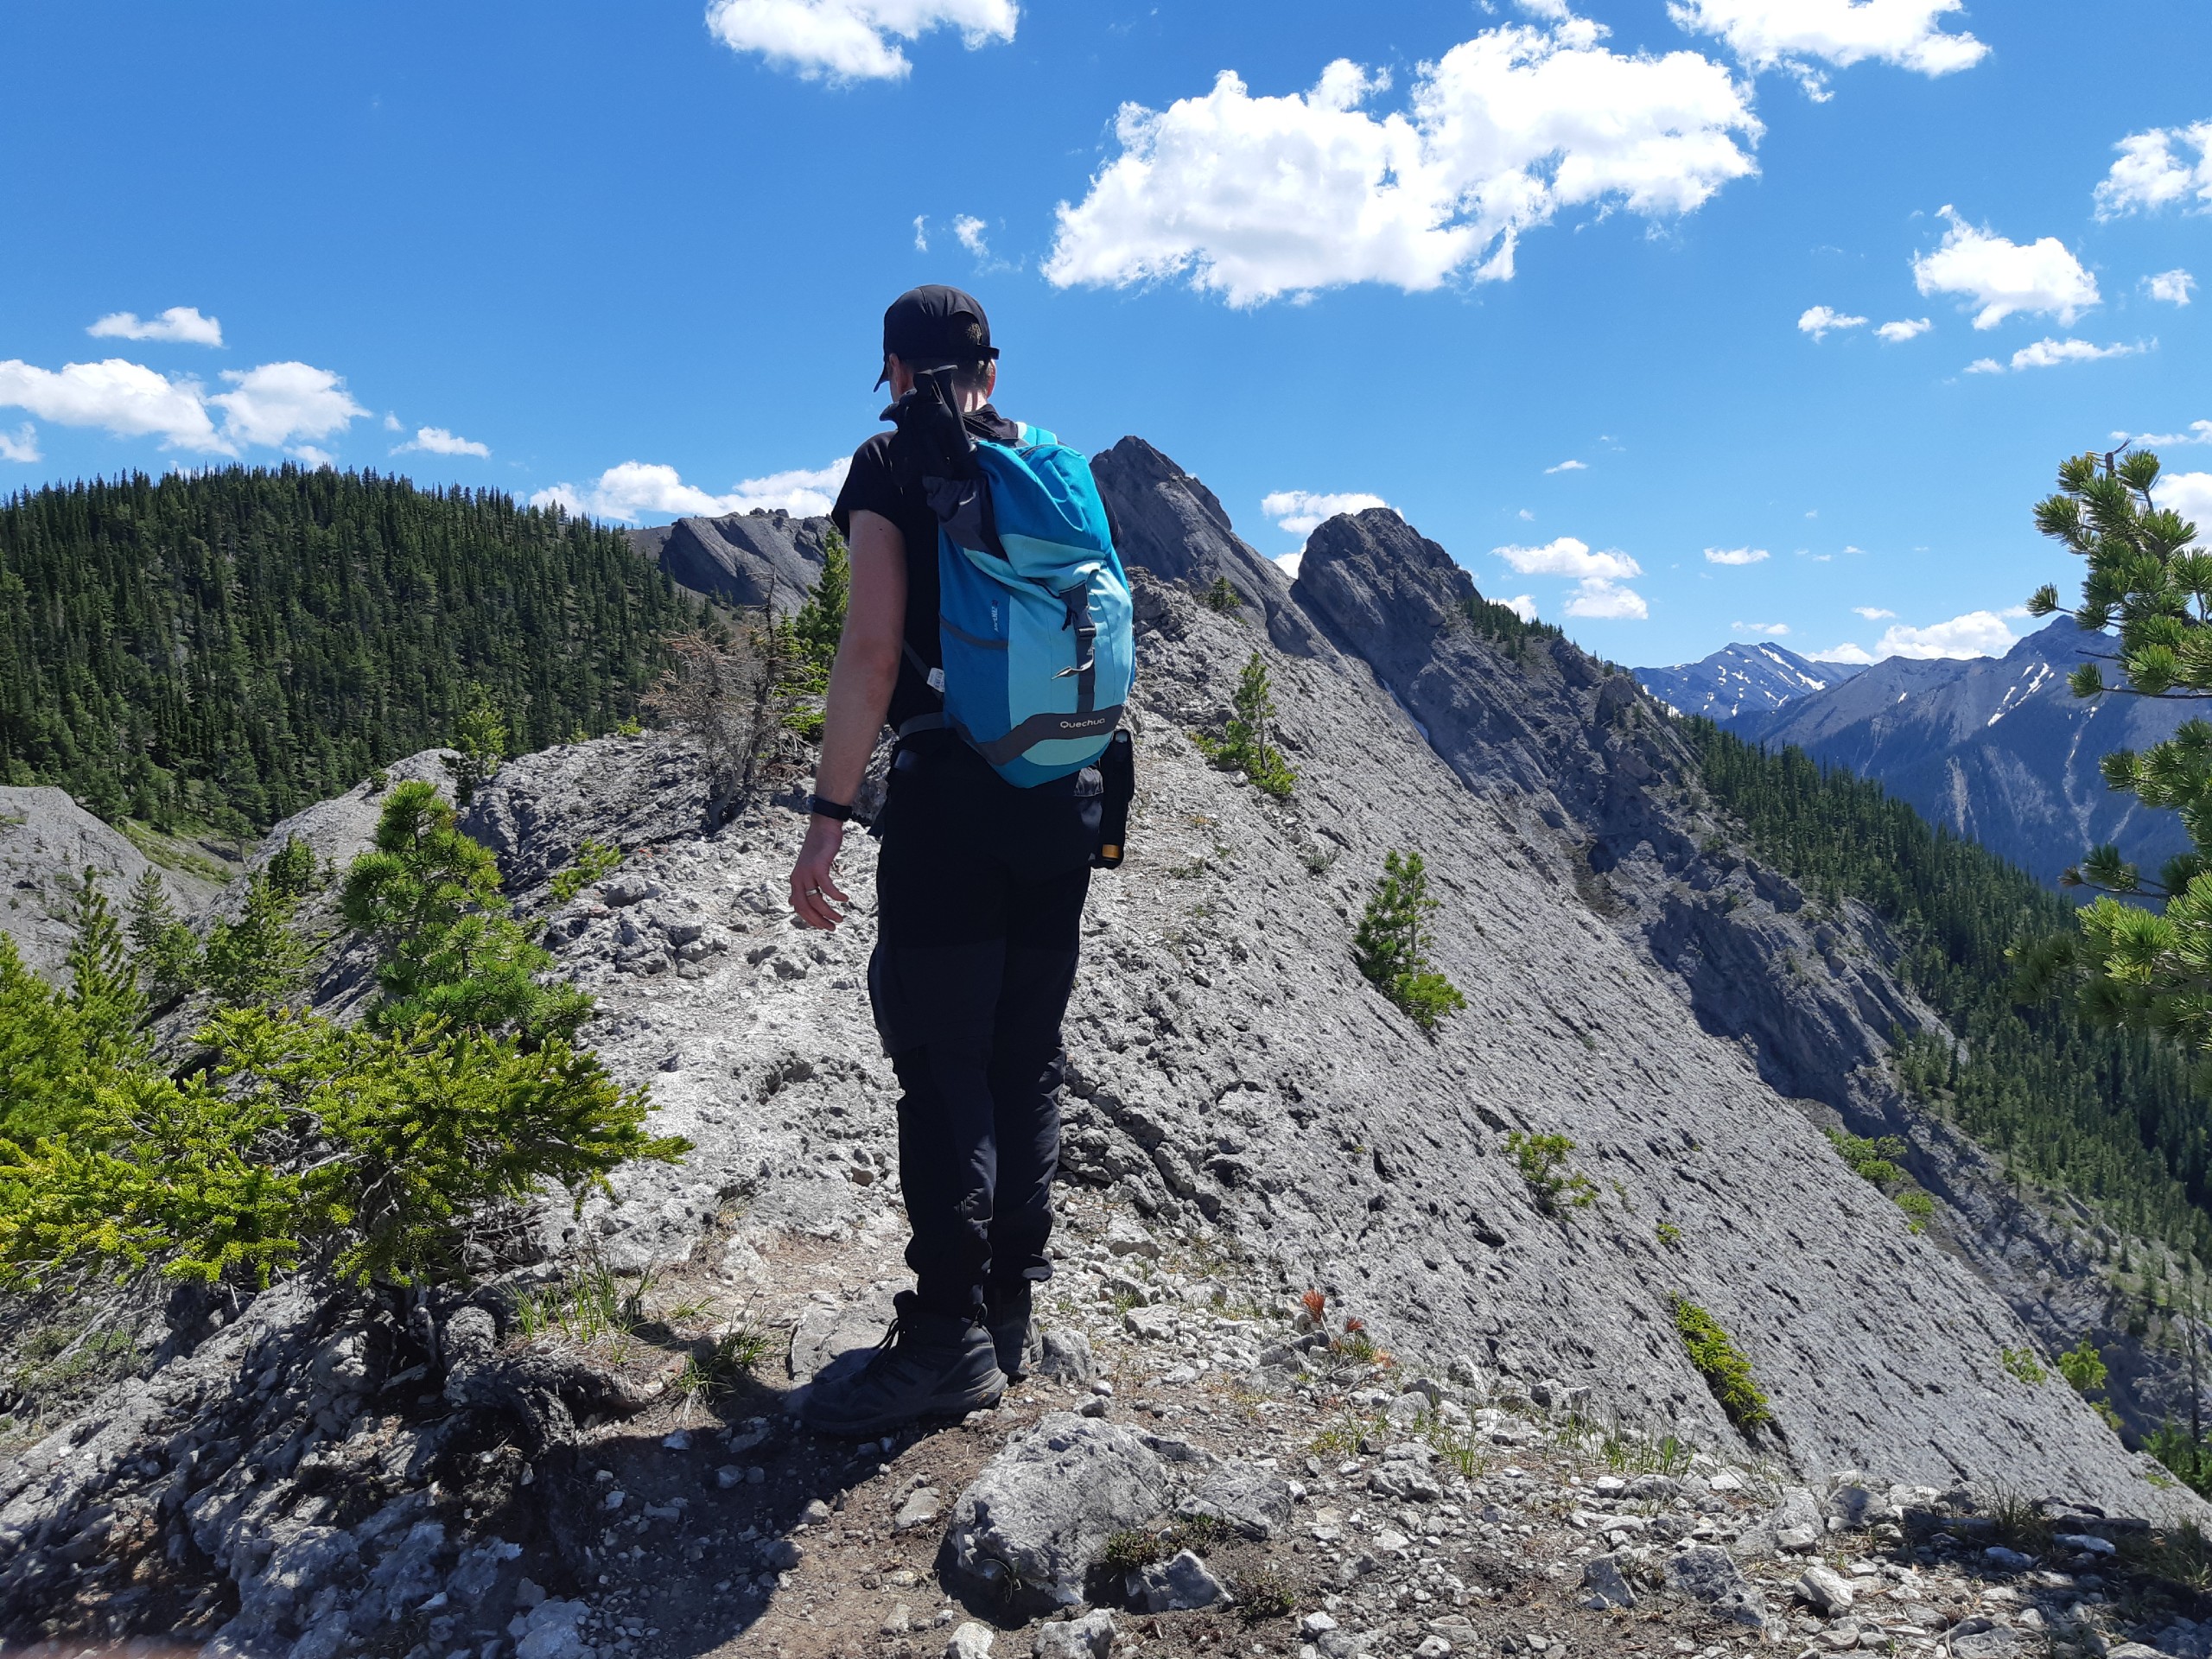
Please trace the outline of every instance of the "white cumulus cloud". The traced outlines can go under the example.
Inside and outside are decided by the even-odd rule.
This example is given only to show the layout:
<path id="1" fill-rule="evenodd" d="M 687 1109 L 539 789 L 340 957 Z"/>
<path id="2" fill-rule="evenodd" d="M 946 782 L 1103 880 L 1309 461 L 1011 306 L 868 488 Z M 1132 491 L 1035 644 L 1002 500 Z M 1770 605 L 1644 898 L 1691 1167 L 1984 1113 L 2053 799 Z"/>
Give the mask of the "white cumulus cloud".
<path id="1" fill-rule="evenodd" d="M 2202 529 L 2212 529 L 2212 473 L 2196 472 L 2163 476 L 2155 498 L 2159 505 L 2177 512 L 2184 518 L 2193 520 Z"/>
<path id="2" fill-rule="evenodd" d="M 1636 560 L 1616 550 L 1592 552 L 1587 543 L 1574 537 L 1561 537 L 1538 547 L 1509 545 L 1494 548 L 1491 551 L 1519 574 L 1553 575 L 1587 581 L 1608 582 L 1636 577 L 1643 574 Z"/>
<path id="3" fill-rule="evenodd" d="M 849 466 L 849 457 L 842 457 L 823 468 L 794 470 L 741 480 L 731 493 L 718 495 L 684 482 L 674 466 L 630 461 L 607 469 L 593 484 L 581 488 L 565 481 L 533 493 L 529 501 L 533 507 L 561 506 L 571 513 L 633 523 L 643 515 L 721 517 L 735 513 L 779 509 L 802 517 L 827 514 Z"/>
<path id="4" fill-rule="evenodd" d="M 1847 67 L 1871 59 L 1935 77 L 1962 70 L 1980 61 L 1990 48 L 1970 34 L 1943 32 L 1944 17 L 1963 9 L 1963 0 L 1670 0 L 1669 14 L 1680 27 L 1719 36 L 1752 70 L 1783 68 L 1795 73 L 1815 99 L 1825 99 L 1824 79 L 1815 65 Z"/>
<path id="5" fill-rule="evenodd" d="M 1274 560 L 1285 572 L 1291 580 L 1294 581 L 1298 578 L 1302 563 L 1303 549 L 1289 554 L 1275 556 Z"/>
<path id="6" fill-rule="evenodd" d="M 0 461 L 26 464 L 37 462 L 43 457 L 37 445 L 35 429 L 32 423 L 25 422 L 13 433 L 0 431 Z"/>
<path id="7" fill-rule="evenodd" d="M 2180 307 L 2187 307 L 2190 302 L 2196 283 L 2192 274 L 2185 269 L 2177 268 L 2145 277 L 2144 285 L 2148 295 L 2154 300 Z"/>
<path id="8" fill-rule="evenodd" d="M 940 28 L 956 28 L 969 49 L 1014 38 L 1019 16 L 1015 0 L 712 0 L 705 17 L 711 33 L 736 52 L 759 54 L 772 66 L 793 71 L 804 78 L 843 81 L 904 79 L 912 67 L 899 44 Z"/>
<path id="9" fill-rule="evenodd" d="M 1704 550 L 1703 558 L 1709 563 L 1724 566 L 1746 566 L 1767 561 L 1770 556 L 1769 550 L 1745 546 L 1734 549 L 1707 548 Z"/>
<path id="10" fill-rule="evenodd" d="M 1870 319 L 1864 316 L 1844 315 L 1825 305 L 1817 305 L 1808 308 L 1800 315 L 1796 326 L 1800 331 L 1808 334 L 1817 340 L 1824 338 L 1827 332 L 1852 329 L 1866 326 Z"/>
<path id="11" fill-rule="evenodd" d="M 394 448 L 392 454 L 416 451 L 451 456 L 466 455 L 488 459 L 491 453 L 487 445 L 460 436 L 444 429 L 425 426 L 418 428 L 413 439 Z"/>
<path id="12" fill-rule="evenodd" d="M 1537 618 L 1537 607 L 1533 595 L 1525 594 L 1497 601 L 1513 612 L 1525 622 L 1535 622 Z"/>
<path id="13" fill-rule="evenodd" d="M 1604 30 L 1586 20 L 1561 19 L 1551 29 L 1514 24 L 1485 30 L 1421 67 L 1404 108 L 1377 114 L 1362 106 L 1389 87 L 1389 78 L 1338 59 L 1306 93 L 1255 97 L 1236 73 L 1224 70 L 1208 93 L 1175 101 L 1162 111 L 1125 104 L 1116 122 L 1120 153 L 1094 177 L 1081 203 L 1063 205 L 1046 274 L 1056 285 L 1119 285 L 1179 277 L 1239 307 L 1351 283 L 1375 282 L 1420 292 L 1454 281 L 1510 278 L 1517 238 L 1570 207 L 1623 208 L 1652 219 L 1692 213 L 1726 183 L 1757 171 L 1750 148 L 1762 134 L 1746 86 L 1696 52 L 1621 54 L 1599 45 Z"/>
<path id="14" fill-rule="evenodd" d="M 1869 665 L 1878 659 L 1862 646 L 1847 642 L 1833 647 L 1807 653 L 1808 660 L 1861 665 Z"/>
<path id="15" fill-rule="evenodd" d="M 2120 155 L 2094 194 L 2098 217 L 2104 219 L 2138 211 L 2152 211 L 2177 203 L 2212 208 L 2212 121 L 2170 129 L 2152 129 L 2126 137 L 2116 147 Z"/>
<path id="16" fill-rule="evenodd" d="M 1737 632 L 1777 638 L 1787 636 L 1790 632 L 1789 626 L 1783 623 L 1762 623 L 1737 621 L 1731 626 Z"/>
<path id="17" fill-rule="evenodd" d="M 982 219 L 963 214 L 956 217 L 953 225 L 956 238 L 969 253 L 980 258 L 988 257 L 988 251 L 984 234 L 987 226 Z"/>
<path id="18" fill-rule="evenodd" d="M 87 327 L 86 333 L 94 337 L 195 344 L 218 347 L 223 345 L 219 320 L 202 315 L 194 307 L 171 307 L 149 321 L 126 311 L 105 315 Z"/>
<path id="19" fill-rule="evenodd" d="M 2008 363 L 2011 370 L 2016 372 L 2139 354 L 2147 349 L 2143 344 L 2116 344 L 2102 346 L 2078 339 L 2060 340 L 2047 337 L 2014 352 Z M 1993 358 L 1983 358 L 1967 365 L 1967 373 L 2005 373 L 2007 365 Z"/>
<path id="20" fill-rule="evenodd" d="M 1941 211 L 1949 227 L 1936 251 L 1915 257 L 1911 266 L 1921 294 L 1961 294 L 1980 308 L 1973 320 L 1976 329 L 1988 329 L 2017 313 L 2056 315 L 2062 326 L 2070 326 L 2081 312 L 2101 302 L 2095 279 L 2056 237 L 2045 237 L 2031 245 L 2018 245 L 1984 228 L 1971 226 L 1948 204 Z"/>
<path id="21" fill-rule="evenodd" d="M 1645 620 L 1649 614 L 1649 606 L 1640 594 L 1603 576 L 1581 578 L 1565 607 L 1566 615 L 1598 620 Z"/>
<path id="22" fill-rule="evenodd" d="M 340 376 L 300 362 L 280 362 L 223 374 L 231 389 L 211 396 L 196 378 L 168 377 L 127 359 L 112 359 L 49 371 L 14 359 L 0 362 L 0 407 L 17 407 L 54 424 L 99 428 L 118 436 L 158 436 L 164 447 L 234 456 L 246 444 L 281 448 L 329 435 L 367 412 L 346 392 Z"/>
<path id="23" fill-rule="evenodd" d="M 1300 536 L 1308 535 L 1328 518 L 1388 506 L 1388 503 L 1378 496 L 1363 493 L 1324 493 L 1295 490 L 1273 493 L 1262 499 L 1262 512 L 1284 531 Z"/>
<path id="24" fill-rule="evenodd" d="M 1875 648 L 1878 658 L 1899 657 L 1921 659 L 1956 658 L 2002 655 L 2016 642 L 2004 618 L 1997 612 L 1981 609 L 1921 628 L 1900 625 L 1887 628 Z"/>
<path id="25" fill-rule="evenodd" d="M 264 365 L 245 372 L 226 371 L 222 378 L 233 389 L 207 397 L 207 405 L 225 411 L 224 435 L 230 442 L 282 447 L 295 441 L 325 438 L 368 412 L 345 391 L 343 379 L 334 373 L 296 360 Z"/>
<path id="26" fill-rule="evenodd" d="M 1886 342 L 1901 343 L 1914 339 L 1933 328 L 1931 320 L 1923 318 L 1917 320 L 1897 320 L 1881 324 L 1876 330 L 1877 334 Z"/>
<path id="27" fill-rule="evenodd" d="M 187 379 L 172 380 L 149 368 L 118 358 L 94 363 L 67 364 L 60 371 L 48 371 L 14 359 L 0 362 L 0 407 L 16 407 L 53 424 L 99 428 L 118 436 L 158 436 L 166 447 L 215 454 L 233 453 L 210 418 L 198 383 Z"/>
<path id="28" fill-rule="evenodd" d="M 1588 470 L 1587 463 L 1573 458 L 1544 469 L 1547 475 L 1573 472 Z"/>
<path id="29" fill-rule="evenodd" d="M 2191 423 L 2187 429 L 2181 432 L 2160 434 L 2145 433 L 2132 434 L 2119 432 L 2113 434 L 2114 441 L 2156 448 L 2199 443 L 2212 443 L 2212 420 L 2199 420 Z"/>
<path id="30" fill-rule="evenodd" d="M 927 252 L 929 248 L 926 232 L 926 216 L 917 214 L 913 219 L 914 235 L 914 245 L 918 251 Z"/>
<path id="31" fill-rule="evenodd" d="M 1897 614 L 1893 610 L 1878 607 L 1853 607 L 1853 613 L 1868 620 L 1894 620 Z"/>

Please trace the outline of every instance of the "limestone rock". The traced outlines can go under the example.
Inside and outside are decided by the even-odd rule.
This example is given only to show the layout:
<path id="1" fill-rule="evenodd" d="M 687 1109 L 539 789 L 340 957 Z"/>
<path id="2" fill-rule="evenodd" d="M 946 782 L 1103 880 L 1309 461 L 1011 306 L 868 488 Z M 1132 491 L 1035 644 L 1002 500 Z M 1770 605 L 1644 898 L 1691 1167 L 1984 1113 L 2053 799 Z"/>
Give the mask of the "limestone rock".
<path id="1" fill-rule="evenodd" d="M 1199 1479 L 1194 1490 L 1177 1506 L 1176 1514 L 1185 1517 L 1209 1516 L 1224 1522 L 1242 1536 L 1261 1542 L 1270 1539 L 1288 1525 L 1293 1501 L 1289 1484 L 1269 1471 L 1243 1461 L 1227 1460 L 1215 1466 Z"/>
<path id="2" fill-rule="evenodd" d="M 1583 1585 L 1589 1592 L 1581 1604 L 1587 1608 L 1631 1610 L 1637 1605 L 1637 1599 L 1620 1567 L 1618 1557 L 1609 1554 L 1592 1557 L 1584 1563 Z"/>
<path id="3" fill-rule="evenodd" d="M 1055 1411 L 1010 1442 L 957 1498 L 947 1535 L 952 1562 L 960 1572 L 1002 1594 L 1026 1594 L 1061 1606 L 1081 1601 L 1085 1577 L 1113 1533 L 1147 1520 L 1166 1507 L 1170 1483 L 1160 1459 L 1136 1435 L 1121 1426 Z"/>
<path id="4" fill-rule="evenodd" d="M 973 1621 L 962 1623 L 953 1632 L 944 1650 L 945 1659 L 988 1659 L 992 1651 L 995 1633 L 990 1627 Z"/>
<path id="5" fill-rule="evenodd" d="M 1668 1588 L 1704 1605 L 1715 1617 L 1756 1630 L 1764 1629 L 1768 1618 L 1763 1603 L 1724 1549 L 1700 1544 L 1668 1559 L 1664 1567 L 1664 1580 Z"/>
<path id="6" fill-rule="evenodd" d="M 1032 1644 L 1034 1659 L 1109 1659 L 1116 1649 L 1118 1632 L 1111 1611 L 1099 1608 L 1070 1621 L 1049 1623 L 1039 1628 Z"/>
<path id="7" fill-rule="evenodd" d="M 1229 1592 L 1197 1554 L 1185 1548 L 1165 1562 L 1155 1563 L 1130 1576 L 1131 1596 L 1151 1612 L 1197 1610 L 1214 1606 L 1229 1599 Z"/>
<path id="8" fill-rule="evenodd" d="M 1847 1578 L 1824 1566 L 1815 1564 L 1807 1568 L 1797 1581 L 1797 1589 L 1806 1600 L 1821 1611 L 1832 1617 L 1849 1612 L 1856 1599 L 1856 1591 Z"/>
<path id="9" fill-rule="evenodd" d="M 1077 1329 L 1063 1326 L 1039 1326 L 1036 1332 L 1037 1353 L 1033 1367 L 1036 1375 L 1071 1383 L 1088 1383 L 1097 1375 L 1097 1364 L 1089 1338 Z"/>

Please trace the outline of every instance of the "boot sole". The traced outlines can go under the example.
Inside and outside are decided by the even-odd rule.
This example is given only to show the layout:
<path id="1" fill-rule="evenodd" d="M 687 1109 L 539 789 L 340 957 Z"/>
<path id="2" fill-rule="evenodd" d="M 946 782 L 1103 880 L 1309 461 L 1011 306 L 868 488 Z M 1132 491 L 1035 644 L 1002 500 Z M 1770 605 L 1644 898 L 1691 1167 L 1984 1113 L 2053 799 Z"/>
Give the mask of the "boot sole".
<path id="1" fill-rule="evenodd" d="M 870 1419 L 828 1421 L 818 1420 L 803 1409 L 799 1414 L 800 1424 L 812 1432 L 839 1438 L 869 1438 L 893 1429 L 935 1417 L 964 1416 L 971 1411 L 995 1407 L 1004 1396 L 1007 1384 L 1001 1373 L 998 1383 L 984 1382 L 955 1395 L 938 1395 L 914 1411 L 899 1414 L 883 1414 Z"/>

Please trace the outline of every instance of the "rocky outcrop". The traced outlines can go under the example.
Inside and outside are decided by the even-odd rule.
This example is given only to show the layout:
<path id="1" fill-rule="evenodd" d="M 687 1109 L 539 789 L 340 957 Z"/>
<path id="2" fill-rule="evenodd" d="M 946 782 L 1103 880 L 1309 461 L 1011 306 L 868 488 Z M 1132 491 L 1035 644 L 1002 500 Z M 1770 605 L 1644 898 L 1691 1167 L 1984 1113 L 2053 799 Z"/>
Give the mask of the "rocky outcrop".
<path id="1" fill-rule="evenodd" d="M 149 861 L 129 839 L 79 807 L 64 790 L 51 786 L 0 786 L 0 931 L 9 936 L 27 966 L 50 977 L 60 970 L 75 937 L 76 892 L 87 868 L 95 872 L 111 903 L 119 908 Z M 163 867 L 161 876 L 175 908 L 187 915 L 203 906 L 213 891 L 213 883 Z"/>
<path id="2" fill-rule="evenodd" d="M 632 546 L 683 588 L 730 605 L 747 607 L 771 605 L 779 612 L 795 611 L 821 574 L 825 538 L 834 527 L 827 517 L 795 517 L 779 508 L 717 518 L 685 517 L 670 524 L 629 531 Z"/>
<path id="3" fill-rule="evenodd" d="M 1281 568 L 1237 537 L 1221 503 L 1209 488 L 1141 438 L 1127 436 L 1090 462 L 1102 494 L 1112 509 L 1121 536 L 1119 550 L 1125 564 L 1142 567 L 1167 582 L 1204 588 L 1224 577 L 1264 620 L 1268 637 L 1279 650 L 1311 656 L 1322 644 L 1311 622 L 1289 596 L 1290 584 Z"/>

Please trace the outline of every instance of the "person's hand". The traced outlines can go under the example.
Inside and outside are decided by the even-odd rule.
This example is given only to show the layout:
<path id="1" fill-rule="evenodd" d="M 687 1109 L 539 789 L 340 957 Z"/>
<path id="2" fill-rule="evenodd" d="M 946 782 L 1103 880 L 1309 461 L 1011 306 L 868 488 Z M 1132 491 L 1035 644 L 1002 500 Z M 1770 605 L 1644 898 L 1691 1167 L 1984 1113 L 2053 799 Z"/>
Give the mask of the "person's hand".
<path id="1" fill-rule="evenodd" d="M 836 819 L 811 815 L 806 835 L 790 879 L 790 899 L 795 913 L 806 926 L 833 931 L 842 917 L 830 901 L 848 905 L 851 902 L 833 881 L 834 865 L 842 843 L 844 825 Z"/>

